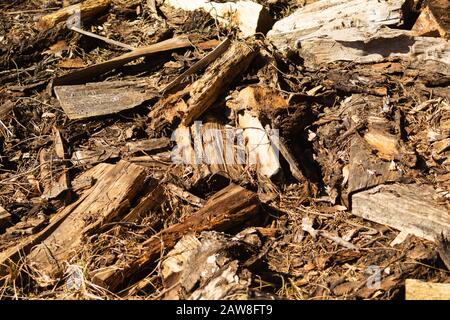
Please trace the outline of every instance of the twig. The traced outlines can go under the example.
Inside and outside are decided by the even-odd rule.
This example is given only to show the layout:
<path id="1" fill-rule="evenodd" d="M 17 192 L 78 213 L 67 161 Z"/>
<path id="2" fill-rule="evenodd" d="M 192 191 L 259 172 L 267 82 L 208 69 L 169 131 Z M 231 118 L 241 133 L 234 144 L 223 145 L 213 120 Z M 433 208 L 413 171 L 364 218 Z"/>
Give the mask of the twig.
<path id="1" fill-rule="evenodd" d="M 98 39 L 107 43 L 110 44 L 125 48 L 126 49 L 131 51 L 136 49 L 135 47 L 122 43 L 118 41 L 107 38 L 93 33 L 82 29 L 75 26 L 72 26 L 70 29 L 74 31 L 90 37 Z"/>

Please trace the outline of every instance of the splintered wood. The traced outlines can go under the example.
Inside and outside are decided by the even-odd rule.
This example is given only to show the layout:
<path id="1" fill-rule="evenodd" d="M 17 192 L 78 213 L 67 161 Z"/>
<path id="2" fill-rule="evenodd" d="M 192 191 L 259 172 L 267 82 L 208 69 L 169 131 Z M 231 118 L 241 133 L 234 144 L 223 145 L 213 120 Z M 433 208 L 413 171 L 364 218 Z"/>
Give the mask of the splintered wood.
<path id="1" fill-rule="evenodd" d="M 149 115 L 151 122 L 150 126 L 156 129 L 161 127 L 161 123 L 172 123 L 177 119 L 181 120 L 182 125 L 186 126 L 190 125 L 209 108 L 215 103 L 217 99 L 230 84 L 234 81 L 237 76 L 245 71 L 256 54 L 256 47 L 243 42 L 235 42 L 231 46 L 222 56 L 208 67 L 202 77 L 186 89 L 163 100 L 155 106 Z"/>
<path id="2" fill-rule="evenodd" d="M 116 289 L 127 282 L 139 271 L 149 266 L 160 254 L 162 249 L 171 249 L 182 236 L 192 232 L 199 232 L 209 230 L 225 231 L 253 217 L 259 212 L 260 206 L 257 195 L 236 185 L 232 185 L 222 190 L 209 199 L 201 209 L 181 222 L 165 229 L 153 236 L 142 244 L 143 253 L 139 258 L 134 261 L 124 270 L 108 269 L 97 274 L 94 279 L 98 283 L 112 290 Z"/>
<path id="3" fill-rule="evenodd" d="M 82 18 L 85 22 L 86 20 L 94 17 L 107 9 L 113 1 L 109 0 L 87 0 L 77 4 L 63 8 L 57 11 L 41 17 L 37 24 L 40 29 L 44 31 L 49 29 L 53 27 L 57 24 L 61 22 L 65 21 L 75 14 L 80 14 L 80 22 Z"/>
<path id="4" fill-rule="evenodd" d="M 450 235 L 450 213 L 446 208 L 433 199 L 437 196 L 433 187 L 426 186 L 393 184 L 395 185 L 381 185 L 369 190 L 356 193 L 352 197 L 352 213 L 363 218 L 393 227 L 403 232 L 411 234 L 433 241 L 441 234 Z"/>
<path id="5" fill-rule="evenodd" d="M 98 181 L 93 187 L 85 192 L 78 201 L 68 207 L 58 214 L 61 218 L 56 229 L 38 244 L 27 257 L 31 267 L 40 275 L 42 280 L 52 280 L 64 270 L 64 262 L 75 255 L 84 235 L 91 234 L 101 226 L 121 216 L 144 185 L 144 168 L 122 161 L 115 165 L 101 164 L 97 166 L 92 174 Z M 86 224 L 87 220 L 92 222 Z"/>

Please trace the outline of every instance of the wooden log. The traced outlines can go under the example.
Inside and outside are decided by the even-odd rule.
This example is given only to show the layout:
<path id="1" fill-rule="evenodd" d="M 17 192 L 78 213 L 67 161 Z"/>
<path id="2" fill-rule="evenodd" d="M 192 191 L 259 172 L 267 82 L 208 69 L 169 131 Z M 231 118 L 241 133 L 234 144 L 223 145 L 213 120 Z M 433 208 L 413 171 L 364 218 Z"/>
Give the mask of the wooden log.
<path id="1" fill-rule="evenodd" d="M 129 281 L 133 281 L 132 276 L 142 271 L 160 255 L 162 249 L 171 249 L 183 235 L 193 232 L 198 232 L 210 230 L 224 231 L 234 226 L 241 224 L 245 221 L 255 216 L 259 211 L 260 205 L 259 200 L 256 194 L 236 185 L 231 185 L 211 197 L 201 209 L 181 222 L 165 229 L 144 242 L 142 245 L 144 252 L 139 258 L 129 264 L 129 266 L 122 270 L 108 270 L 95 276 L 94 281 L 99 284 L 112 290 L 116 290 L 122 285 Z"/>
<path id="2" fill-rule="evenodd" d="M 406 2 L 405 0 L 382 1 L 374 0 L 320 0 L 302 7 L 287 17 L 276 22 L 271 30 L 268 34 L 269 39 L 276 42 L 278 47 L 282 47 L 293 38 L 299 38 L 314 33 L 325 34 L 332 30 L 337 30 L 346 29 L 352 27 L 375 27 L 383 25 L 400 25 L 404 19 L 403 8 Z"/>
<path id="3" fill-rule="evenodd" d="M 267 10 L 262 5 L 252 1 L 217 1 L 215 2 L 207 0 L 192 0 L 188 1 L 182 0 L 165 0 L 164 4 L 174 9 L 162 8 L 166 15 L 170 16 L 169 10 L 174 10 L 172 9 L 189 11 L 202 10 L 208 13 L 222 25 L 237 27 L 243 37 L 253 36 L 255 33 L 260 32 L 264 33 L 268 31 L 272 23 L 272 20 Z"/>
<path id="4" fill-rule="evenodd" d="M 78 85 L 60 86 L 54 87 L 55 94 L 59 102 L 69 119 L 83 119 L 98 116 L 113 114 L 136 107 L 144 102 L 157 96 L 157 90 L 153 89 L 144 81 L 116 81 L 112 82 L 89 83 L 85 85 Z"/>
<path id="5" fill-rule="evenodd" d="M 67 74 L 54 79 L 52 85 L 57 86 L 72 84 L 78 84 L 86 82 L 86 80 L 106 72 L 122 66 L 136 59 L 153 54 L 192 46 L 193 42 L 187 36 L 182 36 L 178 37 L 175 37 L 171 39 L 165 40 L 149 46 L 136 49 L 130 52 L 109 60 Z"/>
<path id="6" fill-rule="evenodd" d="M 414 279 L 406 279 L 405 284 L 405 296 L 406 300 L 450 300 L 450 283 L 430 283 Z"/>
<path id="7" fill-rule="evenodd" d="M 75 204 L 65 208 L 61 214 L 65 217 L 55 230 L 44 239 L 30 253 L 27 258 L 28 263 L 36 272 L 38 281 L 54 280 L 64 271 L 63 262 L 76 255 L 77 249 L 81 243 L 82 237 L 93 232 L 103 225 L 121 216 L 129 206 L 143 186 L 145 175 L 145 169 L 125 161 L 120 161 L 117 165 L 102 166 L 103 171 L 94 187 L 87 191 L 83 195 Z M 86 221 L 92 221 L 89 225 Z"/>
<path id="8" fill-rule="evenodd" d="M 448 14 L 450 10 L 450 3 L 445 0 L 428 0 L 425 6 L 422 10 L 413 27 L 412 30 L 416 35 L 423 36 L 432 36 L 445 38 L 450 39 L 450 20 Z"/>
<path id="9" fill-rule="evenodd" d="M 179 92 L 161 101 L 157 104 L 149 114 L 151 119 L 150 127 L 156 130 L 162 126 L 161 123 L 172 124 L 177 119 L 181 120 L 183 126 L 189 126 L 203 114 L 208 108 L 212 106 L 217 99 L 234 80 L 245 71 L 256 54 L 255 46 L 242 42 L 234 42 L 224 54 L 207 68 L 203 76 L 190 86 Z"/>
<path id="10" fill-rule="evenodd" d="M 130 223 L 139 223 L 144 218 L 149 216 L 155 210 L 161 206 L 163 202 L 167 200 L 167 198 L 164 193 L 164 188 L 158 184 L 154 189 L 141 199 L 139 203 L 122 219 L 121 218 L 121 222 Z M 156 220 L 159 220 L 163 217 L 155 217 L 155 223 L 150 222 L 146 225 L 153 227 L 156 223 Z"/>
<path id="11" fill-rule="evenodd" d="M 445 235 L 450 235 L 450 214 L 445 206 L 434 200 L 436 193 L 432 186 L 411 184 L 410 185 L 394 184 L 392 185 L 381 185 L 371 189 L 353 194 L 351 198 L 352 204 L 352 214 L 356 215 L 368 220 L 393 227 L 399 230 L 428 240 L 433 241 L 442 233 Z"/>
<path id="12" fill-rule="evenodd" d="M 319 33 L 312 34 L 302 37 L 297 37 L 293 35 L 287 35 L 282 42 L 274 40 L 275 45 L 279 47 L 298 49 L 300 54 L 305 59 L 305 66 L 315 69 L 324 64 L 339 61 L 352 61 L 356 63 L 366 63 L 379 62 L 386 58 L 397 57 L 409 62 L 409 67 L 421 70 L 428 70 L 448 76 L 450 72 L 450 41 L 442 38 L 417 37 L 410 31 L 381 28 L 377 30 L 354 28 L 339 30 L 331 30 L 325 34 Z"/>
<path id="13" fill-rule="evenodd" d="M 4 275 L 7 274 L 9 266 L 17 263 L 30 252 L 33 247 L 47 238 L 52 234 L 55 229 L 59 227 L 62 222 L 64 222 L 68 215 L 70 215 L 73 209 L 77 206 L 88 196 L 90 189 L 89 188 L 80 196 L 79 200 L 68 206 L 52 217 L 48 226 L 37 234 L 22 240 L 16 245 L 0 253 L 0 275 Z M 112 165 L 108 164 L 102 163 L 78 177 L 81 180 L 90 178 L 93 180 L 101 179 L 105 173 L 111 169 Z"/>
<path id="14" fill-rule="evenodd" d="M 55 25 L 68 19 L 73 15 L 79 12 L 81 16 L 81 20 L 84 21 L 90 19 L 107 10 L 112 2 L 111 0 L 86 0 L 81 3 L 65 7 L 57 11 L 41 17 L 37 24 L 38 28 L 42 31 L 45 31 L 55 26 Z"/>
<path id="15" fill-rule="evenodd" d="M 237 293 L 241 291 L 243 298 L 247 297 L 247 293 L 250 273 L 241 273 L 243 268 L 237 268 L 241 261 L 233 259 L 240 258 L 231 252 L 251 252 L 251 246 L 244 242 L 218 232 L 203 232 L 199 238 L 190 234 L 181 238 L 161 263 L 161 273 L 166 290 L 163 299 L 181 299 L 185 298 L 190 299 L 224 299 L 231 293 L 235 298 Z M 235 268 L 228 268 L 231 264 Z M 218 268 L 223 270 L 218 272 Z"/>

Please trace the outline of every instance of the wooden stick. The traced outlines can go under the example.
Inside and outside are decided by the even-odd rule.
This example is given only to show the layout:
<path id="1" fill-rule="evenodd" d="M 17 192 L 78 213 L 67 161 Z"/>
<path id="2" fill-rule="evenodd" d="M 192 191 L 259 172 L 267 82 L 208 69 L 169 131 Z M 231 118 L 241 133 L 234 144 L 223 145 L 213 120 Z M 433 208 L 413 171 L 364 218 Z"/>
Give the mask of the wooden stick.
<path id="1" fill-rule="evenodd" d="M 70 29 L 74 31 L 90 37 L 98 39 L 105 42 L 109 44 L 115 45 L 126 49 L 131 50 L 131 51 L 136 49 L 135 47 L 122 43 L 118 41 L 107 38 L 93 33 L 82 29 L 75 26 L 72 26 Z"/>
<path id="2" fill-rule="evenodd" d="M 133 275 L 137 274 L 158 258 L 162 249 L 168 250 L 174 247 L 179 239 L 190 232 L 199 232 L 211 230 L 223 231 L 240 224 L 259 213 L 260 204 L 258 196 L 254 193 L 236 185 L 231 185 L 219 192 L 206 202 L 203 208 L 198 211 L 181 222 L 163 230 L 146 241 L 142 245 L 145 251 L 140 257 L 121 270 L 112 269 L 108 269 L 94 276 L 94 281 L 99 284 L 104 286 L 114 291 L 127 281 L 136 279 L 131 279 Z"/>
<path id="3" fill-rule="evenodd" d="M 73 15 L 79 13 L 82 20 L 90 19 L 91 18 L 106 10 L 110 5 L 112 1 L 110 0 L 86 0 L 80 4 L 76 4 L 61 9 L 57 11 L 41 17 L 37 24 L 39 29 L 42 31 L 48 30 L 55 26 L 55 25 L 68 19 Z"/>
<path id="4" fill-rule="evenodd" d="M 192 45 L 191 40 L 186 36 L 181 36 L 170 39 L 145 47 L 136 49 L 131 52 L 122 55 L 113 59 L 87 67 L 54 79 L 53 84 L 54 86 L 70 84 L 77 84 L 85 82 L 86 80 L 111 70 L 122 66 L 129 62 L 130 62 L 141 57 L 156 53 L 161 52 L 188 47 Z"/>

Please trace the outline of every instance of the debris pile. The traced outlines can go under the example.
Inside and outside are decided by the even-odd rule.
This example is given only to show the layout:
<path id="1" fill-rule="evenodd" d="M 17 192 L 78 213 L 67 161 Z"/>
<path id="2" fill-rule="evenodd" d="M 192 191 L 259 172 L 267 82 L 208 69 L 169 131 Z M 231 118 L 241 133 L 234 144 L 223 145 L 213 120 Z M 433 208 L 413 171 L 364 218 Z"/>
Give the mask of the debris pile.
<path id="1" fill-rule="evenodd" d="M 450 40 L 449 2 L 444 0 L 319 0 L 215 1 L 199 0 L 131 1 L 113 0 L 47 1 L 37 0 L 0 4 L 0 287 L 0 299 L 421 299 L 431 297 L 450 300 Z"/>

